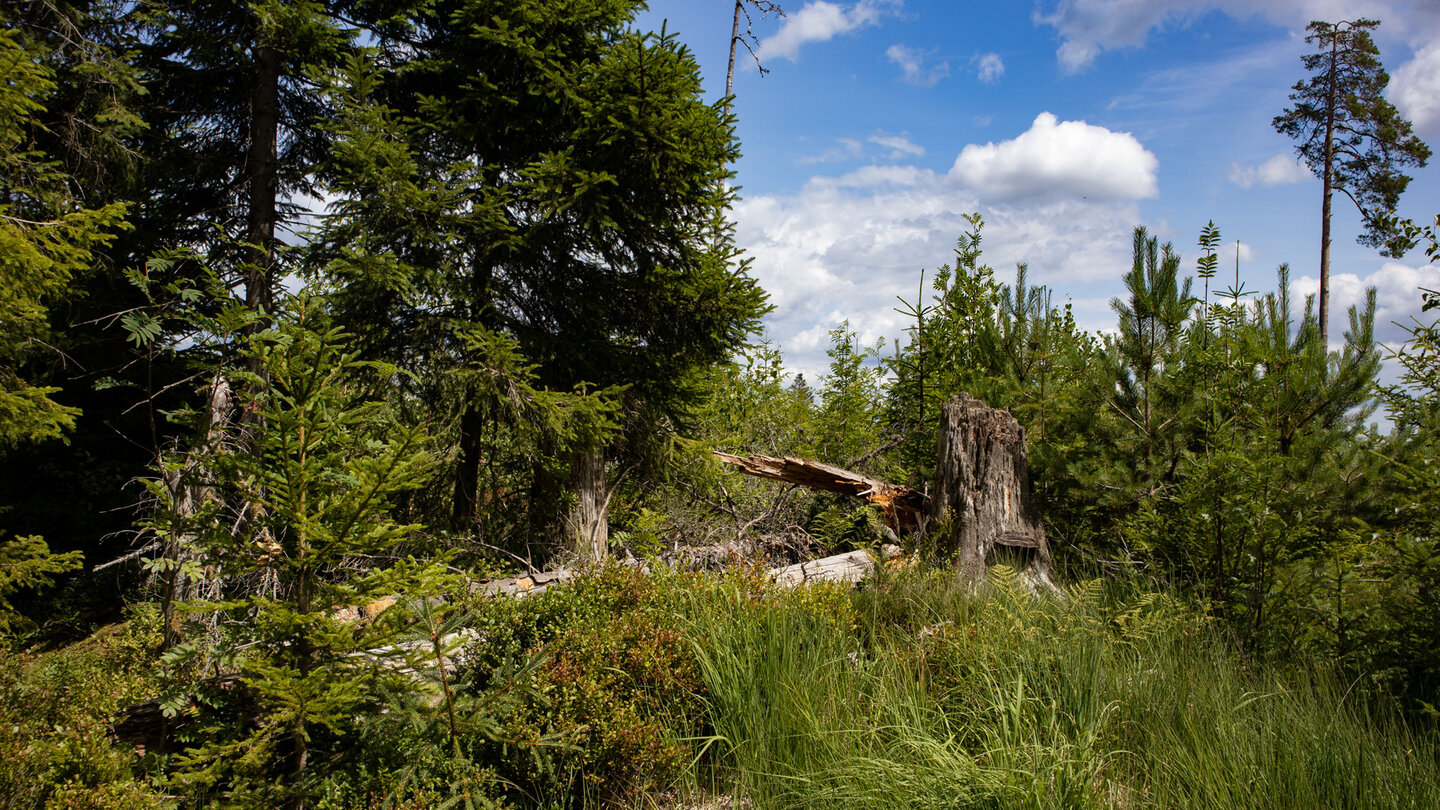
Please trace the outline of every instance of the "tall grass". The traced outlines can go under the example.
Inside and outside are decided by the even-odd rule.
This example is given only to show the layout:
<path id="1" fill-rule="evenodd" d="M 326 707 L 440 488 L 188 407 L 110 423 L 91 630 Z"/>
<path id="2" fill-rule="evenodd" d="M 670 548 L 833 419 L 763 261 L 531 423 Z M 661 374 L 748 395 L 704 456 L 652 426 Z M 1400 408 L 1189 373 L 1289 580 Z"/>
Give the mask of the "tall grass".
<path id="1" fill-rule="evenodd" d="M 756 590 L 725 581 L 685 593 L 688 630 L 705 680 L 718 755 L 711 759 L 758 808 L 824 807 L 843 808 L 1329 808 L 1440 807 L 1436 737 L 1372 713 L 1321 673 L 1290 679 L 1246 669 L 1198 613 L 1160 596 L 1121 597 L 1093 584 L 1073 590 L 1065 601 L 1032 597 L 1005 572 L 979 594 L 958 590 L 941 574 L 906 573 L 854 595 L 832 590 Z"/>

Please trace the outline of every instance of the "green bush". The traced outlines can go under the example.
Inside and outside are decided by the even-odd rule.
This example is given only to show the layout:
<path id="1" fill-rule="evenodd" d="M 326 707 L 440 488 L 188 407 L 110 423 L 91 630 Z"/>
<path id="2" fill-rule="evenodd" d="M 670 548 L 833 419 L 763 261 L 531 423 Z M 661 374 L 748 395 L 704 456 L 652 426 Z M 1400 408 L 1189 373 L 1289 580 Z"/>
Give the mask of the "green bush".
<path id="1" fill-rule="evenodd" d="M 476 752 L 531 801 L 540 804 L 574 804 L 589 800 L 629 800 L 646 791 L 664 789 L 680 775 L 691 753 L 684 739 L 700 726 L 703 710 L 703 688 L 690 647 L 681 632 L 675 613 L 680 581 L 657 579 L 635 569 L 610 564 L 569 584 L 526 599 L 489 599 L 476 606 L 473 627 L 479 639 L 471 646 L 466 676 L 470 690 L 481 695 L 518 661 L 540 656 L 527 687 L 541 699 L 522 701 L 496 720 L 500 731 Z"/>
<path id="2" fill-rule="evenodd" d="M 158 694 L 160 627 L 158 610 L 151 603 L 132 606 L 126 623 L 105 628 L 83 642 L 50 652 L 27 651 L 12 655 L 0 672 L 0 808 L 107 808 L 118 810 L 174 806 L 172 801 L 149 786 L 134 750 L 111 742 L 108 726 L 117 710 Z"/>

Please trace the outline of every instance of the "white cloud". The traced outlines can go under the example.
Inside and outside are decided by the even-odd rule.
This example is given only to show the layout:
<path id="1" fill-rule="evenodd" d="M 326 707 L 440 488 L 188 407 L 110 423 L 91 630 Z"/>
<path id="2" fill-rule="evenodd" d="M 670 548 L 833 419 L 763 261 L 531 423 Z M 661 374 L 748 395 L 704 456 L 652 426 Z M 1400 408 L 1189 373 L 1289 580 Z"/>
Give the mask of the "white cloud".
<path id="1" fill-rule="evenodd" d="M 1046 112 L 1036 117 L 1030 129 L 1012 140 L 982 145 L 967 145 L 958 156 L 949 174 L 988 199 L 1004 200 L 1037 197 L 1062 198 L 1135 199 L 1159 196 L 1156 175 L 1158 160 L 1134 136 L 1078 121 L 1059 122 L 1053 114 Z"/>
<path id="2" fill-rule="evenodd" d="M 1393 75 L 1388 95 L 1403 115 L 1414 124 L 1416 134 L 1425 139 L 1440 139 L 1440 44 L 1430 44 L 1420 49 L 1412 60 L 1401 66 Z"/>
<path id="3" fill-rule="evenodd" d="M 1407 0 L 1182 0 L 1059 0 L 1049 13 L 1034 12 L 1035 23 L 1053 26 L 1062 38 L 1056 54 L 1063 70 L 1073 73 L 1085 70 L 1102 51 L 1143 46 L 1151 30 L 1169 27 L 1184 27 L 1210 11 L 1220 11 L 1238 19 L 1258 17 L 1300 33 L 1311 20 L 1355 19 L 1363 16 L 1385 20 L 1382 32 L 1393 31 L 1415 44 L 1425 43 L 1440 23 L 1440 12 L 1434 3 L 1414 3 Z"/>
<path id="4" fill-rule="evenodd" d="M 1011 203 L 983 204 L 979 196 L 948 175 L 908 165 L 870 165 L 836 177 L 814 177 L 795 195 L 764 195 L 742 200 L 736 208 L 737 240 L 754 260 L 753 271 L 777 308 L 767 319 L 768 331 L 784 351 L 788 366 L 813 381 L 826 369 L 827 332 L 847 318 L 868 346 L 878 337 L 899 338 L 908 323 L 894 311 L 900 297 L 914 301 L 921 271 L 952 261 L 955 240 L 967 227 L 962 215 L 981 210 L 985 218 L 984 259 L 1004 281 L 1011 280 L 1015 262 L 1029 262 L 1032 282 L 1058 285 L 1055 304 L 1065 304 L 1065 294 L 1076 295 L 1076 317 L 1087 330 L 1113 325 L 1108 291 L 1129 267 L 1130 231 L 1140 221 L 1138 207 L 1130 200 L 1029 199 Z"/>
<path id="5" fill-rule="evenodd" d="M 882 132 L 871 136 L 868 141 L 890 150 L 889 158 L 893 160 L 908 156 L 915 157 L 922 157 L 925 153 L 925 149 L 909 140 L 908 133 L 902 133 L 898 135 L 890 135 Z"/>
<path id="6" fill-rule="evenodd" d="M 880 159 L 892 161 L 923 156 L 926 150 L 909 139 L 908 133 L 892 134 L 878 130 L 863 142 L 857 138 L 841 137 L 833 139 L 835 145 L 820 153 L 801 157 L 796 161 L 801 165 L 850 162 L 864 158 L 868 155 L 871 160 Z M 881 150 L 867 149 L 867 144 L 878 146 Z"/>
<path id="7" fill-rule="evenodd" d="M 1413 326 L 1412 318 L 1421 317 L 1419 288 L 1440 289 L 1440 266 L 1434 265 L 1415 267 L 1388 260 L 1377 270 L 1363 277 L 1355 273 L 1332 273 L 1330 279 L 1331 298 L 1330 335 L 1332 347 L 1342 345 L 1344 332 L 1348 329 L 1347 312 L 1349 307 L 1363 308 L 1367 288 L 1375 286 L 1377 294 L 1377 309 L 1375 323 L 1376 339 L 1394 347 L 1409 337 L 1403 327 Z M 1318 295 L 1319 283 L 1317 278 L 1303 276 L 1291 280 L 1291 289 L 1297 320 L 1303 309 L 1305 295 Z M 1424 322 L 1434 319 L 1432 314 L 1427 312 Z"/>
<path id="8" fill-rule="evenodd" d="M 886 52 L 887 58 L 899 66 L 902 71 L 901 79 L 909 84 L 922 87 L 931 87 L 950 74 L 950 66 L 948 62 L 943 62 L 926 66 L 925 61 L 932 53 L 900 44 L 890 45 Z"/>
<path id="9" fill-rule="evenodd" d="M 865 149 L 863 143 L 855 138 L 842 137 L 834 139 L 836 145 L 819 154 L 801 157 L 797 161 L 803 165 L 809 164 L 843 162 L 859 158 Z"/>
<path id="10" fill-rule="evenodd" d="M 807 43 L 827 41 L 835 37 L 878 22 L 881 16 L 892 7 L 899 5 L 899 0 L 861 0 L 847 7 L 824 0 L 812 0 L 798 11 L 788 14 L 780 28 L 775 34 L 761 41 L 756 51 L 756 57 L 761 61 L 778 57 L 797 62 L 800 48 Z"/>
<path id="11" fill-rule="evenodd" d="M 1313 175 L 1308 167 L 1288 154 L 1282 153 L 1274 156 L 1259 165 L 1249 166 L 1233 162 L 1228 176 L 1231 182 L 1243 188 L 1250 188 L 1257 185 L 1265 187 L 1298 183 L 1311 179 Z"/>
<path id="12" fill-rule="evenodd" d="M 997 53 L 991 52 L 983 55 L 978 58 L 977 76 L 980 81 L 987 84 L 996 84 L 1004 74 L 1005 70 L 1003 61 Z"/>

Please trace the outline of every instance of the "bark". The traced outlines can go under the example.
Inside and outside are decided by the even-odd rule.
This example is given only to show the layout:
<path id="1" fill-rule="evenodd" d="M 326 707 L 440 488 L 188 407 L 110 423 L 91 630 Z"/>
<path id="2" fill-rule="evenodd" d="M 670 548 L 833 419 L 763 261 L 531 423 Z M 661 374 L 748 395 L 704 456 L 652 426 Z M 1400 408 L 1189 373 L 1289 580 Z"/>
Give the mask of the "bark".
<path id="1" fill-rule="evenodd" d="M 726 82 L 726 109 L 729 110 L 731 102 L 729 100 L 733 93 L 733 79 L 735 64 L 736 49 L 739 42 L 740 34 L 739 30 L 741 14 L 743 10 L 742 6 L 743 0 L 736 0 L 730 40 L 729 59 Z"/>
<path id="2" fill-rule="evenodd" d="M 1323 345 L 1328 349 L 1329 291 L 1331 210 L 1334 179 L 1334 145 L 1337 97 L 1336 80 L 1339 35 L 1338 30 L 1332 38 L 1332 49 L 1329 70 L 1327 97 L 1325 155 L 1323 171 L 1322 222 L 1320 271 L 1320 285 L 1318 297 L 1318 316 Z"/>
<path id="3" fill-rule="evenodd" d="M 950 400 L 942 408 L 936 473 L 929 513 L 935 533 L 936 552 L 955 556 L 958 576 L 971 583 L 981 582 L 989 566 L 1003 562 L 1016 567 L 1030 584 L 1056 592 L 1051 576 L 1051 562 L 1037 500 L 1030 481 L 1023 429 L 1008 411 L 993 408 L 963 392 Z"/>
<path id="4" fill-rule="evenodd" d="M 247 255 L 246 304 L 252 310 L 270 312 L 273 305 L 273 297 L 271 273 L 277 223 L 278 168 L 279 86 L 281 67 L 281 54 L 263 41 L 266 35 L 263 31 L 254 49 L 254 74 L 250 97 L 251 107 L 251 139 L 247 161 L 249 202 L 247 229 Z"/>
<path id="5" fill-rule="evenodd" d="M 452 528 L 460 532 L 469 532 L 477 522 L 479 505 L 478 501 L 479 475 L 482 451 L 481 432 L 483 425 L 482 413 L 477 406 L 471 405 L 466 410 L 460 422 L 460 452 L 453 491 L 452 508 Z"/>
<path id="6" fill-rule="evenodd" d="M 203 444 L 188 454 L 182 466 L 164 473 L 163 478 L 172 506 L 172 528 L 161 552 L 164 558 L 175 564 L 163 574 L 162 592 L 163 648 L 170 649 L 183 639 L 181 619 L 176 610 L 177 604 L 200 597 L 201 584 L 185 574 L 185 563 L 196 560 L 192 549 L 193 537 L 189 530 L 188 522 L 206 500 L 216 497 L 213 485 L 198 478 L 203 474 L 202 459 L 218 451 L 228 429 L 231 406 L 231 390 L 223 376 L 217 374 L 212 379 L 208 401 L 209 424 Z"/>
<path id="7" fill-rule="evenodd" d="M 918 529 L 923 519 L 925 496 L 911 487 L 893 484 L 858 473 L 812 460 L 797 458 L 777 458 L 763 455 L 739 456 L 716 451 L 712 454 L 723 462 L 736 466 L 744 473 L 752 476 L 795 484 L 809 488 L 861 497 L 878 506 L 889 522 L 900 530 L 911 531 Z"/>
<path id="8" fill-rule="evenodd" d="M 596 447 L 577 452 L 572 461 L 570 484 L 576 496 L 576 501 L 567 520 L 567 530 L 574 541 L 577 554 L 581 559 L 593 561 L 604 560 L 608 554 L 608 501 L 605 483 L 605 461 L 603 448 Z"/>

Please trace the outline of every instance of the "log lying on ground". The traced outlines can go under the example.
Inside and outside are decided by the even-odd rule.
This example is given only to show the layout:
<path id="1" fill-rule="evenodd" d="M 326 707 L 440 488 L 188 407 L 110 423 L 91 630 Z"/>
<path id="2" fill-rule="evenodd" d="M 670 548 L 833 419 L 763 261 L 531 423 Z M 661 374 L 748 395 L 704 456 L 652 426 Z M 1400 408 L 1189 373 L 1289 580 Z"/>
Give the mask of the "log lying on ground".
<path id="1" fill-rule="evenodd" d="M 911 531 L 917 528 L 925 511 L 926 499 L 924 494 L 908 486 L 893 484 L 858 473 L 813 460 L 789 457 L 779 458 L 762 455 L 739 456 L 714 450 L 713 455 L 724 463 L 734 465 L 742 472 L 752 476 L 794 484 L 814 489 L 861 497 L 880 508 L 886 519 L 903 531 Z"/>
<path id="2" fill-rule="evenodd" d="M 877 561 L 870 551 L 858 550 L 847 553 L 799 563 L 770 571 L 771 580 L 782 586 L 788 586 L 821 581 L 858 583 L 876 569 Z M 901 550 L 898 546 L 887 544 L 880 549 L 881 562 L 899 556 Z"/>

